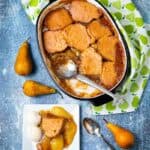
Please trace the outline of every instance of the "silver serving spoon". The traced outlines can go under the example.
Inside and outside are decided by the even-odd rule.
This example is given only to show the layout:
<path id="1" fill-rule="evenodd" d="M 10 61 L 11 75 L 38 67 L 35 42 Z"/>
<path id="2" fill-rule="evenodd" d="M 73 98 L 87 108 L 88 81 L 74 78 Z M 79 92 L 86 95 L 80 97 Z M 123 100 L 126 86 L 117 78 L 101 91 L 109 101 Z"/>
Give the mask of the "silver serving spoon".
<path id="1" fill-rule="evenodd" d="M 111 150 L 115 150 L 115 149 L 105 138 L 100 132 L 100 127 L 97 122 L 96 122 L 93 120 L 89 118 L 85 118 L 83 121 L 83 124 L 88 133 L 94 135 L 98 137 L 101 137 L 103 140 L 107 145 L 110 149 Z"/>
<path id="2" fill-rule="evenodd" d="M 74 62 L 75 61 L 69 60 L 65 63 L 60 65 L 59 65 L 57 70 L 56 71 L 57 75 L 61 78 L 66 79 L 73 78 L 73 77 L 93 87 L 112 97 L 114 101 L 115 102 L 119 102 L 119 100 L 121 100 L 125 101 L 124 99 L 119 96 L 114 94 L 102 86 L 97 84 L 93 81 L 91 80 L 87 77 L 83 75 L 79 74 L 78 75 L 77 66 Z"/>

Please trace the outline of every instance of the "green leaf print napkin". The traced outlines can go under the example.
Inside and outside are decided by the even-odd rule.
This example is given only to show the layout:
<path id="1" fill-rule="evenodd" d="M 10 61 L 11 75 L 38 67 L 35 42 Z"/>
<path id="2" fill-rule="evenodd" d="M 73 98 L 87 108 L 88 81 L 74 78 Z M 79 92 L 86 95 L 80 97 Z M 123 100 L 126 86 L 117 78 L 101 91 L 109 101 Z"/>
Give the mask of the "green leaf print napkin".
<path id="1" fill-rule="evenodd" d="M 101 3 L 107 8 L 114 18 L 128 45 L 131 59 L 131 72 L 130 74 L 123 85 L 123 86 L 116 90 L 118 95 L 122 95 L 126 101 L 125 102 L 116 104 L 117 103 L 112 102 L 99 106 L 92 106 L 92 108 L 93 114 L 98 115 L 102 115 L 119 113 L 130 112 L 135 111 L 139 106 L 141 97 L 145 87 L 149 78 L 150 70 L 150 38 L 149 40 L 150 34 L 150 26 L 146 25 L 144 22 L 142 17 L 132 1 L 130 0 L 97 0 Z M 22 0 L 22 4 L 27 14 L 31 21 L 35 24 L 38 16 L 40 12 L 49 2 L 49 0 Z"/>

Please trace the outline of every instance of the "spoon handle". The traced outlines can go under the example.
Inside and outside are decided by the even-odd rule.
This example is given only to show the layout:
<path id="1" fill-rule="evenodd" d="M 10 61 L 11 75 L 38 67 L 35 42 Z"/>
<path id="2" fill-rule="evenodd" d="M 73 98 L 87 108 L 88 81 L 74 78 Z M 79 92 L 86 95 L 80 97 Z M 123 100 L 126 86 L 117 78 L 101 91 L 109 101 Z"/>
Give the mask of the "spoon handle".
<path id="1" fill-rule="evenodd" d="M 112 97 L 113 99 L 117 99 L 116 95 L 111 92 L 102 86 L 97 84 L 93 81 L 88 78 L 88 77 L 78 74 L 77 76 L 76 74 L 76 79 L 77 79 L 83 82 L 88 84 L 93 87 L 99 90 Z"/>
<path id="2" fill-rule="evenodd" d="M 110 149 L 111 150 L 116 150 L 105 138 L 102 134 L 100 136 L 103 140 L 108 146 Z"/>

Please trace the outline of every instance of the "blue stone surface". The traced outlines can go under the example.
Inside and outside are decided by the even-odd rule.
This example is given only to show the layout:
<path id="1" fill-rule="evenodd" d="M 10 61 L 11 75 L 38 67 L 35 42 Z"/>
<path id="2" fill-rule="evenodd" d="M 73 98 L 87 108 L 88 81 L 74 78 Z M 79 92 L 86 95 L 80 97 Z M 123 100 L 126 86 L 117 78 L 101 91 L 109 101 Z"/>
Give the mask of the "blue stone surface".
<path id="1" fill-rule="evenodd" d="M 109 141 L 118 149 L 110 133 L 106 128 L 102 120 L 104 116 L 93 116 L 91 113 L 90 104 L 87 102 L 79 102 L 71 98 L 64 94 L 64 100 L 61 100 L 59 95 L 55 95 L 45 96 L 37 98 L 30 98 L 25 96 L 22 91 L 22 85 L 26 79 L 33 79 L 52 86 L 57 87 L 49 76 L 47 71 L 40 56 L 36 40 L 36 32 L 35 27 L 28 19 L 21 5 L 20 0 L 0 0 L 0 150 L 22 150 L 22 114 L 23 106 L 30 103 L 37 104 L 73 103 L 78 103 L 81 107 L 81 122 L 84 117 L 91 117 L 99 122 L 102 128 L 102 132 Z M 117 123 L 131 130 L 135 134 L 136 138 L 136 142 L 133 150 L 150 150 L 150 82 L 149 82 L 143 95 L 140 107 L 137 111 L 131 113 L 121 114 L 117 114 L 105 116 L 106 119 L 115 123 Z M 19 45 L 30 36 L 31 38 L 31 47 L 33 58 L 35 62 L 36 67 L 36 71 L 31 75 L 27 77 L 21 77 L 15 74 L 14 69 L 14 63 Z M 81 150 L 108 150 L 107 146 L 103 142 L 103 141 L 95 137 L 88 135 L 81 126 Z M 133 0 L 141 12 L 145 20 L 145 22 L 150 23 L 150 0 Z"/>

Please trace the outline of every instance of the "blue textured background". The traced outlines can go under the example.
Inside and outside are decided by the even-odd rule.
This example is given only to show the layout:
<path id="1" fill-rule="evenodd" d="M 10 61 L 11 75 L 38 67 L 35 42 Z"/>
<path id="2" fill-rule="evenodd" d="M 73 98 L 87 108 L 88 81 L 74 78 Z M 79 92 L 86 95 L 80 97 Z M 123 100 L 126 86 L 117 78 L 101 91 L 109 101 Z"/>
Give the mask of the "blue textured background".
<path id="1" fill-rule="evenodd" d="M 22 92 L 22 86 L 23 82 L 27 79 L 33 79 L 44 83 L 50 85 L 55 86 L 55 85 L 49 76 L 46 70 L 39 53 L 36 38 L 35 26 L 28 20 L 25 13 L 22 8 L 19 0 L 0 0 L 0 150 L 21 150 L 22 136 L 22 112 L 24 104 L 35 103 L 42 103 L 46 104 L 53 103 L 76 103 L 78 102 L 64 95 L 65 99 L 62 101 L 58 95 L 45 96 L 38 98 L 30 98 L 25 96 Z M 123 114 L 111 115 L 104 117 L 107 119 L 115 123 L 117 123 L 129 129 L 135 133 L 136 137 L 136 142 L 134 150 L 150 150 L 150 86 L 150 81 L 144 93 L 140 107 L 136 112 Z M 31 46 L 33 57 L 35 61 L 36 68 L 36 72 L 31 75 L 27 77 L 23 77 L 17 76 L 14 72 L 13 66 L 18 48 L 21 42 L 25 40 L 31 35 Z M 89 136 L 81 126 L 81 150 L 106 150 L 107 148 L 105 144 L 100 140 L 92 136 Z M 89 106 L 88 102 L 80 102 L 81 108 L 81 119 L 86 116 L 91 117 L 95 119 L 99 122 L 102 127 L 102 131 L 108 140 L 117 147 L 113 141 L 112 137 L 110 133 L 106 128 L 102 120 L 103 116 L 92 116 Z M 141 12 L 146 22 L 150 23 L 150 0 L 133 0 Z"/>

